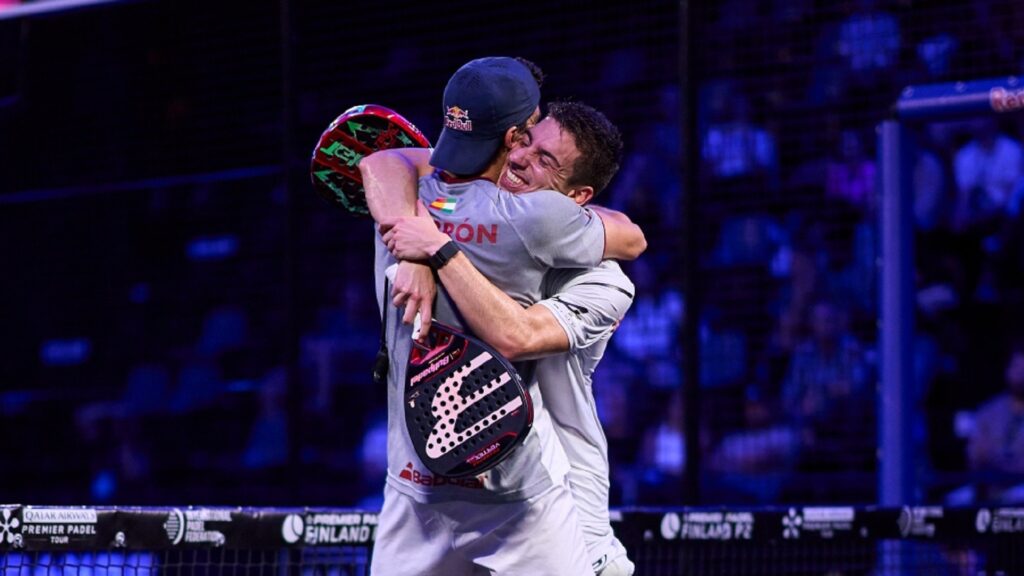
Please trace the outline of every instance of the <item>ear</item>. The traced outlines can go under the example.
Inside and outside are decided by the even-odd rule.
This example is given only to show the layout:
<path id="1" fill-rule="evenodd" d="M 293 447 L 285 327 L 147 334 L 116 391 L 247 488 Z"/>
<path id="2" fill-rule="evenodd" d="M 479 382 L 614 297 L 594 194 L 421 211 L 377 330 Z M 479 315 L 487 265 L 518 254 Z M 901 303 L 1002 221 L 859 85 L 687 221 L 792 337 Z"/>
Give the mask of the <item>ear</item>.
<path id="1" fill-rule="evenodd" d="M 589 202 L 594 197 L 594 189 L 590 186 L 581 186 L 569 190 L 566 195 L 575 201 L 578 205 L 582 206 Z"/>
<path id="2" fill-rule="evenodd" d="M 523 134 L 517 127 L 514 126 L 507 129 L 504 138 L 504 146 L 510 149 L 514 148 L 522 138 Z"/>

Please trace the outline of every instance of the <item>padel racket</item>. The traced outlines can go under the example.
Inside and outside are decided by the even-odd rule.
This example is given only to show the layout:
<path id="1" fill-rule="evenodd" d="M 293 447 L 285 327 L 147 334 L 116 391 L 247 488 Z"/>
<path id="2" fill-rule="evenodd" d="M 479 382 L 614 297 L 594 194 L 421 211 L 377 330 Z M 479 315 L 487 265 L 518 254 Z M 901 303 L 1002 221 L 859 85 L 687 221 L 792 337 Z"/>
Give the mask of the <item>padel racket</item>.
<path id="1" fill-rule="evenodd" d="M 358 169 L 358 162 L 362 157 L 378 150 L 408 147 L 431 147 L 430 142 L 412 123 L 394 111 L 381 105 L 367 104 L 350 108 L 335 119 L 321 135 L 313 151 L 311 162 L 311 178 L 314 189 L 320 196 L 354 214 L 369 215 L 361 175 Z"/>
<path id="2" fill-rule="evenodd" d="M 532 426 L 533 410 L 531 398 L 514 367 L 496 351 L 478 339 L 433 320 L 425 345 L 414 342 L 408 362 L 405 395 L 405 412 L 407 429 L 420 459 L 431 472 L 441 476 L 457 478 L 480 474 L 500 463 L 523 441 Z"/>

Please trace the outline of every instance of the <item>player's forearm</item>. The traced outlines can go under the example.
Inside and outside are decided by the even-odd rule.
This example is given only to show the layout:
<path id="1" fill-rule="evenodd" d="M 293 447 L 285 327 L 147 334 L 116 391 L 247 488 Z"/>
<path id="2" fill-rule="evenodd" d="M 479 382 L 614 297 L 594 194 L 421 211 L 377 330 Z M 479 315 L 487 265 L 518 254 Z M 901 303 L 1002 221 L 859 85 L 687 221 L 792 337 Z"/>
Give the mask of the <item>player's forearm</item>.
<path id="1" fill-rule="evenodd" d="M 368 209 L 375 220 L 380 223 L 381 219 L 415 215 L 419 177 L 429 173 L 429 151 L 421 149 L 407 149 L 405 150 L 383 150 L 364 157 L 359 163 L 359 169 L 362 175 Z"/>
<path id="2" fill-rule="evenodd" d="M 536 305 L 526 309 L 496 287 L 478 271 L 464 254 L 458 254 L 438 271 L 440 280 L 474 333 L 508 359 L 518 360 L 548 355 L 568 350 L 569 344 L 566 334 L 552 314 L 544 306 Z"/>
<path id="3" fill-rule="evenodd" d="M 605 228 L 605 245 L 604 258 L 619 260 L 634 260 L 647 249 L 647 242 L 641 228 L 630 220 L 624 213 L 592 204 L 589 208 L 601 218 Z"/>

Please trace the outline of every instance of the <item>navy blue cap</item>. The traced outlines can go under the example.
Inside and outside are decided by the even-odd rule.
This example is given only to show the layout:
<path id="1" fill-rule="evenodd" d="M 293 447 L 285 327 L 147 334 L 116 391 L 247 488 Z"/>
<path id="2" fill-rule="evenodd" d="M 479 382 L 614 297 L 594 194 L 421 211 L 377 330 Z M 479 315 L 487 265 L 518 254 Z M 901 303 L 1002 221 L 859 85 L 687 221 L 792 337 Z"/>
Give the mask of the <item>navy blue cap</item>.
<path id="1" fill-rule="evenodd" d="M 445 88 L 443 100 L 444 126 L 430 159 L 432 166 L 460 175 L 477 175 L 485 169 L 502 144 L 507 129 L 522 123 L 530 117 L 539 105 L 540 90 L 530 70 L 520 62 L 511 57 L 487 57 L 470 61 L 459 69 L 452 77 Z"/>

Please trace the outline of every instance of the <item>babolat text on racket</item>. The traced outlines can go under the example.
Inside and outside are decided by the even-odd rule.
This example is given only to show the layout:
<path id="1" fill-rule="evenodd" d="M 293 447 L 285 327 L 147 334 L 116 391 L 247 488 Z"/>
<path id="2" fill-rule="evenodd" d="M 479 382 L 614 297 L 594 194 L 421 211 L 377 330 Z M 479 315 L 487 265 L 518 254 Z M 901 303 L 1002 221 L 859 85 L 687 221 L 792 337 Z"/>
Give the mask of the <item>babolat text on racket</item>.
<path id="1" fill-rule="evenodd" d="M 405 413 L 407 429 L 419 457 L 430 471 L 441 476 L 456 478 L 480 474 L 492 468 L 508 457 L 525 438 L 532 426 L 533 410 L 531 398 L 514 367 L 496 351 L 478 339 L 432 320 L 425 346 L 414 342 L 408 362 L 405 395 Z"/>
<path id="2" fill-rule="evenodd" d="M 369 215 L 361 175 L 358 169 L 358 162 L 362 157 L 378 150 L 409 147 L 430 148 L 430 142 L 414 125 L 395 111 L 381 105 L 368 104 L 351 107 L 335 119 L 322 134 L 314 148 L 311 163 L 311 177 L 314 190 L 321 196 L 351 213 L 361 215 Z"/>

